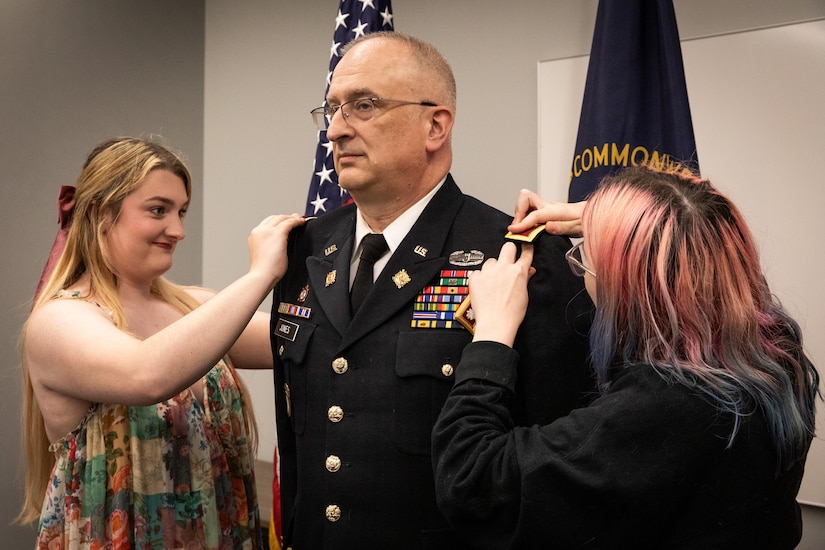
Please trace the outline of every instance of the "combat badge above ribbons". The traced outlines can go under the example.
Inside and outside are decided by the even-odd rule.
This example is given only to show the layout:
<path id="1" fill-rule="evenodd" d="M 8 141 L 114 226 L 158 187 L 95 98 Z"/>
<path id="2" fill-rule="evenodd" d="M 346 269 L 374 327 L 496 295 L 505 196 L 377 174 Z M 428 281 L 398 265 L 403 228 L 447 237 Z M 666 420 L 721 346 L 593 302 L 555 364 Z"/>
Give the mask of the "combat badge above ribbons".
<path id="1" fill-rule="evenodd" d="M 472 250 L 468 252 L 461 250 L 452 252 L 449 256 L 449 263 L 456 266 L 465 267 L 480 265 L 484 260 L 484 253 L 477 250 Z"/>
<path id="2" fill-rule="evenodd" d="M 442 270 L 436 285 L 424 287 L 415 300 L 411 328 L 437 328 L 460 329 L 464 327 L 456 320 L 456 313 L 463 300 L 467 297 L 469 290 L 468 286 L 469 270 Z"/>

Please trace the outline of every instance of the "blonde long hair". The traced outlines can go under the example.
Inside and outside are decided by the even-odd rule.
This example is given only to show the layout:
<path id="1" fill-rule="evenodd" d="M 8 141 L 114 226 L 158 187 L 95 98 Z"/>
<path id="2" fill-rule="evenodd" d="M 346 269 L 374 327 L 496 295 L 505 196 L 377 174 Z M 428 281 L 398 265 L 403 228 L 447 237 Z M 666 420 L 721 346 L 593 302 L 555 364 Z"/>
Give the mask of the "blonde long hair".
<path id="1" fill-rule="evenodd" d="M 89 292 L 98 304 L 112 312 L 112 318 L 116 328 L 129 332 L 117 292 L 118 279 L 109 264 L 103 232 L 105 221 L 118 219 L 124 198 L 140 186 L 150 171 L 161 169 L 168 170 L 183 180 L 187 196 L 191 197 L 191 177 L 188 169 L 180 157 L 159 143 L 132 137 L 118 137 L 102 142 L 89 154 L 76 184 L 74 218 L 68 233 L 65 247 L 53 271 L 33 305 L 33 312 L 52 300 L 59 291 L 75 284 L 84 274 L 89 276 Z M 24 504 L 15 522 L 29 523 L 38 519 L 54 461 L 40 408 L 35 397 L 24 356 L 21 352 L 24 389 L 22 417 L 26 467 Z M 200 305 L 184 288 L 159 276 L 152 284 L 150 292 L 186 314 Z M 243 397 L 243 410 L 251 440 L 251 452 L 256 451 L 257 431 L 254 416 L 245 385 L 229 365 Z M 21 339 L 21 349 L 25 342 L 25 324 Z"/>

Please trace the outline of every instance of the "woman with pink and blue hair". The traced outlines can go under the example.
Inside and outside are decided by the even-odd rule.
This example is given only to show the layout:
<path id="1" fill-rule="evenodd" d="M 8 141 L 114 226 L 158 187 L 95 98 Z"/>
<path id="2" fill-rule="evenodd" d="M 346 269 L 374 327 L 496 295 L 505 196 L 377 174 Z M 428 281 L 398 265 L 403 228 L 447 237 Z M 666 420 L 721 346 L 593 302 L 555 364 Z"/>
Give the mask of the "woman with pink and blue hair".
<path id="1" fill-rule="evenodd" d="M 465 348 L 452 391 L 433 430 L 433 456 L 439 505 L 455 527 L 479 548 L 793 549 L 801 538 L 801 515 L 796 499 L 814 429 L 819 375 L 804 353 L 800 329 L 771 294 L 761 269 L 755 242 L 740 211 L 707 180 L 637 166 L 605 179 L 584 206 L 580 228 L 584 239 L 567 253 L 571 268 L 583 278 L 596 308 L 590 339 L 593 366 L 601 393 L 589 406 L 545 426 L 516 427 L 511 414 L 518 356 L 511 346 L 527 304 L 527 282 L 532 274 L 532 247 L 525 245 L 519 258 L 514 244 L 505 244 L 498 260 L 489 260 L 469 281 L 476 322 L 473 342 Z"/>

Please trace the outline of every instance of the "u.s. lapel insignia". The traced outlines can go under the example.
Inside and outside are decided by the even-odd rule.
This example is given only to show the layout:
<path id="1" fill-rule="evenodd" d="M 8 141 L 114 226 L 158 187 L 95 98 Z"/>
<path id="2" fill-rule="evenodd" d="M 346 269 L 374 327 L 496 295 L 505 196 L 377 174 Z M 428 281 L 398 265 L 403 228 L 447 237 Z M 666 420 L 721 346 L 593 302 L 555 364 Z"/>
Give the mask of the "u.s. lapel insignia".
<path id="1" fill-rule="evenodd" d="M 395 283 L 398 289 L 400 289 L 411 281 L 411 278 L 404 268 L 402 269 L 394 275 L 392 277 L 393 282 Z"/>
<path id="2" fill-rule="evenodd" d="M 326 276 L 325 283 L 326 288 L 334 283 L 335 283 L 336 277 L 336 270 L 331 270 Z"/>
<path id="3" fill-rule="evenodd" d="M 473 250 L 466 252 L 463 250 L 452 252 L 449 257 L 449 263 L 453 265 L 464 267 L 480 265 L 484 260 L 484 253 L 477 250 Z"/>
<path id="4" fill-rule="evenodd" d="M 421 245 L 416 245 L 414 252 L 419 255 L 425 258 L 427 254 L 429 250 Z"/>
<path id="5" fill-rule="evenodd" d="M 303 287 L 299 293 L 297 300 L 299 303 L 303 303 L 307 299 L 309 291 L 309 286 L 308 284 Z"/>
<path id="6" fill-rule="evenodd" d="M 337 246 L 336 244 L 332 244 L 324 250 L 325 257 L 326 256 L 328 256 L 333 253 L 337 251 Z"/>

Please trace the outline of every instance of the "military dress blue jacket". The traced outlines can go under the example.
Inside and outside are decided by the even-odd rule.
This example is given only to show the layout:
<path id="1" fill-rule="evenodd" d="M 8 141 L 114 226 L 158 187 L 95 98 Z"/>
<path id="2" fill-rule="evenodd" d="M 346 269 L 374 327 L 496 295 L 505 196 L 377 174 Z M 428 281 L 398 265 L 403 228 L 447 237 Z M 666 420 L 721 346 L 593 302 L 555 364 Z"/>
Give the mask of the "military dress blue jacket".
<path id="1" fill-rule="evenodd" d="M 464 548 L 437 507 L 431 459 L 431 429 L 454 382 L 454 369 L 471 337 L 468 331 L 444 319 L 414 326 L 414 305 L 444 282 L 445 274 L 480 268 L 484 259 L 498 257 L 511 217 L 462 193 L 449 175 L 378 277 L 355 316 L 350 312 L 348 283 L 357 211 L 353 205 L 342 207 L 294 231 L 289 244 L 289 270 L 273 293 L 272 334 L 284 545 L 298 550 L 321 549 L 413 549 Z M 571 273 L 564 258 L 570 240 L 545 234 L 537 242 L 534 263 L 538 271 L 530 284 L 531 304 L 517 346 L 531 364 L 548 364 L 551 358 L 568 366 L 564 369 L 540 369 L 524 371 L 517 392 L 517 418 L 526 424 L 551 421 L 590 400 L 594 386 L 587 363 L 587 335 L 593 306 L 583 289 L 582 280 Z"/>

